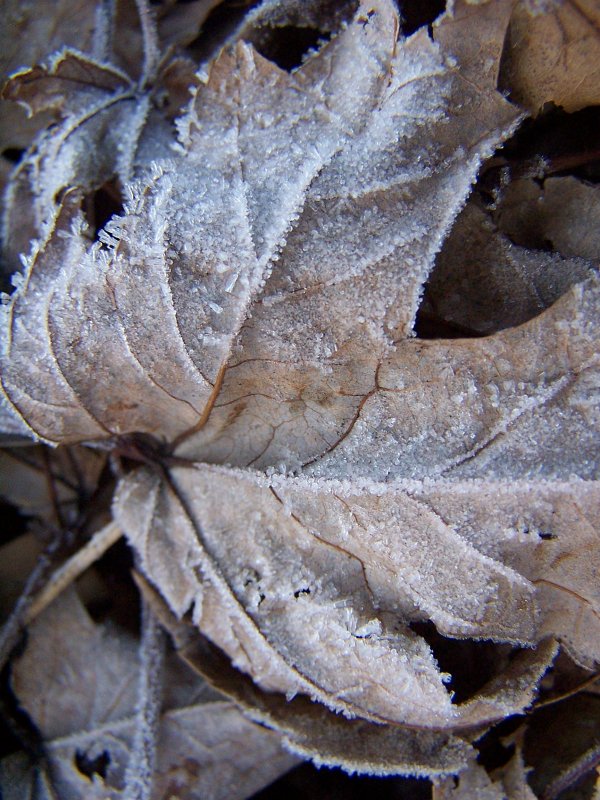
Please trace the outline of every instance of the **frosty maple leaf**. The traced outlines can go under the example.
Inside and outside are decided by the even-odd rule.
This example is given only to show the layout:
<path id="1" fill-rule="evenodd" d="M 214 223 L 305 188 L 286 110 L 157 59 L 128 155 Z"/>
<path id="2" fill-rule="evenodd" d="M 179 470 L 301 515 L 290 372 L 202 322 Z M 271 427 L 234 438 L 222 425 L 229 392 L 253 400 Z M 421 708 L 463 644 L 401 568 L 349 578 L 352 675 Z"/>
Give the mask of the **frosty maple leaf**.
<path id="1" fill-rule="evenodd" d="M 67 194 L 42 240 L 34 243 L 21 283 L 7 305 L 3 331 L 2 382 L 12 423 L 51 443 L 136 439 L 138 450 L 162 466 L 137 469 L 121 481 L 112 511 L 139 555 L 142 568 L 178 616 L 191 609 L 197 626 L 264 690 L 306 695 L 334 711 L 391 727 L 425 728 L 397 758 L 393 768 L 430 774 L 456 771 L 469 757 L 465 742 L 444 731 L 469 729 L 520 711 L 532 701 L 537 681 L 555 655 L 554 636 L 586 667 L 598 660 L 597 478 L 598 277 L 586 264 L 560 264 L 570 275 L 541 302 L 543 314 L 483 338 L 423 341 L 411 335 L 424 282 L 483 160 L 514 130 L 520 114 L 494 87 L 511 3 L 458 4 L 432 28 L 398 40 L 398 17 L 391 1 L 362 3 L 352 23 L 289 75 L 241 42 L 219 55 L 179 124 L 180 142 L 170 158 L 156 163 L 129 191 L 126 213 L 111 220 L 93 247 L 85 237 L 76 189 Z M 415 629 L 430 620 L 442 634 L 525 646 L 475 697 L 454 704 L 430 647 Z M 329 762 L 367 767 L 358 736 L 346 753 L 329 756 Z M 291 737 L 290 747 L 319 757 L 318 727 L 310 744 Z M 530 295 L 538 292 L 538 273 L 523 277 Z"/>
<path id="2" fill-rule="evenodd" d="M 96 14 L 99 19 L 88 54 L 65 45 L 39 65 L 13 73 L 2 90 L 2 98 L 20 103 L 33 118 L 51 112 L 58 117 L 57 122 L 39 134 L 11 177 L 7 193 L 8 200 L 3 226 L 5 256 L 12 259 L 28 249 L 30 240 L 44 236 L 45 226 L 52 215 L 57 195 L 74 184 L 83 190 L 91 190 L 112 179 L 131 180 L 139 163 L 168 155 L 172 137 L 172 118 L 178 116 L 189 97 L 189 90 L 196 81 L 194 62 L 188 57 L 175 54 L 171 45 L 161 52 L 162 42 L 144 3 L 121 2 L 112 6 L 99 5 Z M 132 47 L 132 15 L 137 25 L 136 33 L 144 39 L 144 47 Z M 124 40 L 133 52 L 122 54 Z M 180 31 L 174 42 L 185 37 Z"/>

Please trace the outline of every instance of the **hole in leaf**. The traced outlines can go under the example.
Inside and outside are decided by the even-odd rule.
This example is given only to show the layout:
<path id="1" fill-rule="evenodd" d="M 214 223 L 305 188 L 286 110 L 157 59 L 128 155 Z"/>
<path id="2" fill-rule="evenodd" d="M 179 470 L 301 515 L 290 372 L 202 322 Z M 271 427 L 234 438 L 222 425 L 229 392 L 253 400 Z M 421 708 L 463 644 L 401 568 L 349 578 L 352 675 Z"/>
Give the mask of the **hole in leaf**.
<path id="1" fill-rule="evenodd" d="M 123 199 L 120 191 L 117 185 L 116 181 L 108 181 L 97 189 L 86 196 L 83 202 L 83 209 L 87 222 L 93 230 L 93 235 L 94 241 L 98 239 L 98 233 L 114 215 L 119 215 L 123 213 Z"/>
<path id="2" fill-rule="evenodd" d="M 74 758 L 75 764 L 79 772 L 88 778 L 93 781 L 93 776 L 97 774 L 104 779 L 106 777 L 107 769 L 111 760 L 109 752 L 105 750 L 97 756 L 93 757 L 88 756 L 87 753 L 77 750 Z"/>
<path id="3" fill-rule="evenodd" d="M 301 65 L 304 58 L 310 50 L 319 48 L 329 37 L 319 30 L 313 28 L 288 25 L 288 26 L 275 28 L 271 31 L 269 37 L 254 43 L 259 53 L 286 71 L 290 71 Z"/>
<path id="4" fill-rule="evenodd" d="M 446 3 L 442 0 L 399 0 L 398 4 L 400 15 L 401 30 L 404 35 L 408 36 L 426 24 L 431 31 L 432 23 L 445 11 Z"/>
<path id="5" fill-rule="evenodd" d="M 311 594 L 311 590 L 309 587 L 305 587 L 294 592 L 294 596 L 297 600 L 301 595 L 309 595 Z"/>
<path id="6" fill-rule="evenodd" d="M 18 164 L 21 160 L 25 152 L 25 149 L 15 148 L 11 148 L 9 147 L 2 151 L 2 156 L 7 160 L 13 164 Z"/>
<path id="7" fill-rule="evenodd" d="M 461 703 L 475 696 L 481 688 L 499 672 L 507 661 L 513 649 L 510 645 L 498 644 L 491 642 L 454 639 L 441 635 L 432 622 L 412 622 L 410 626 L 412 630 L 423 638 L 431 648 L 441 671 L 452 675 L 447 687 L 454 692 L 452 703 Z"/>

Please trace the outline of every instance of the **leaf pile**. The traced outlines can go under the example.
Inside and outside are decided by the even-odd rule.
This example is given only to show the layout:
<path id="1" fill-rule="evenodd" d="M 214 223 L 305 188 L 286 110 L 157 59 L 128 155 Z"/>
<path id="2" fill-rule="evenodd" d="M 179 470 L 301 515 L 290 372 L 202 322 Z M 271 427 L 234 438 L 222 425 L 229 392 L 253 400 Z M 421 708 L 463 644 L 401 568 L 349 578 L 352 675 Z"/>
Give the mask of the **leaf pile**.
<path id="1" fill-rule="evenodd" d="M 38 614 L 32 577 L 7 625 L 8 693 L 35 732 L 38 761 L 11 755 L 1 770 L 4 783 L 44 796 L 97 797 L 246 797 L 295 763 L 293 755 L 363 773 L 431 777 L 438 798 L 555 796 L 598 763 L 596 750 L 565 755 L 567 778 L 554 775 L 523 726 L 495 773 L 474 761 L 492 739 L 502 749 L 493 725 L 525 712 L 540 694 L 554 698 L 588 684 L 600 659 L 598 432 L 600 249 L 592 225 L 600 213 L 598 186 L 557 168 L 570 158 L 530 158 L 515 134 L 527 114 L 550 102 L 574 111 L 595 100 L 586 89 L 566 105 L 560 76 L 543 55 L 544 30 L 577 16 L 575 4 L 544 12 L 523 4 L 458 2 L 409 36 L 393 0 L 340 4 L 265 1 L 237 16 L 216 2 L 164 3 L 152 10 L 141 1 L 97 5 L 83 51 L 75 50 L 67 27 L 58 51 L 11 75 L 2 94 L 45 122 L 8 181 L 4 222 L 5 260 L 15 271 L 1 321 L 2 429 L 9 444 L 1 461 L 16 501 L 46 522 L 36 534 L 49 561 L 94 551 L 90 534 L 106 523 L 111 545 L 122 531 L 133 554 L 143 601 L 139 664 L 131 650 L 136 625 L 132 618 L 92 623 L 73 592 L 62 597 L 31 625 L 24 654 L 17 658 L 18 631 Z M 288 70 L 268 57 L 288 30 L 318 32 L 311 49 Z M 592 35 L 576 29 L 562 51 L 576 76 Z M 118 606 L 98 573 L 88 588 L 90 608 Z M 54 668 L 41 677 L 35 664 L 49 659 L 51 630 L 65 639 Z M 169 700 L 182 679 L 209 699 Z M 136 598 L 122 568 L 117 590 Z M 179 677 L 182 659 L 204 678 Z M 91 658 L 106 641 L 106 662 Z M 527 783 L 530 762 L 543 776 Z"/>

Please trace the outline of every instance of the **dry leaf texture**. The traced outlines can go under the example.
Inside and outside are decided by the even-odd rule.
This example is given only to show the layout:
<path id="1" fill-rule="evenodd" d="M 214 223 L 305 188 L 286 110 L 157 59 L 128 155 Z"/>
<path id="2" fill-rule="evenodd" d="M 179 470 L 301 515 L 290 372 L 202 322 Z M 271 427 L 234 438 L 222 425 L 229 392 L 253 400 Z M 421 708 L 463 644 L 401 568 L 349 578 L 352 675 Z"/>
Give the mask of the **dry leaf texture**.
<path id="1" fill-rule="evenodd" d="M 469 224 L 508 268 L 498 270 L 507 285 L 518 275 L 521 290 L 515 306 L 500 310 L 489 328 L 468 309 L 466 322 L 482 334 L 470 339 L 424 341 L 413 337 L 414 319 L 434 260 L 466 199 L 481 162 L 515 129 L 521 114 L 495 88 L 511 3 L 457 4 L 432 28 L 399 40 L 397 12 L 389 0 L 361 4 L 351 24 L 289 74 L 243 43 L 225 49 L 209 69 L 178 122 L 179 142 L 128 188 L 126 210 L 107 224 L 98 243 L 90 245 L 74 188 L 44 223 L 6 308 L 2 330 L 2 377 L 8 429 L 27 430 L 51 444 L 154 436 L 153 452 L 163 469 L 142 468 L 121 481 L 113 512 L 137 551 L 144 571 L 179 616 L 192 607 L 197 625 L 264 689 L 304 694 L 347 716 L 436 730 L 466 728 L 517 713 L 532 701 L 537 681 L 555 654 L 554 636 L 587 668 L 599 659 L 598 564 L 598 276 L 586 261 L 525 255 L 475 218 Z M 524 646 L 474 698 L 455 704 L 428 644 L 413 628 L 429 620 L 447 637 L 484 639 Z M 404 768 L 430 774 L 438 734 Z M 76 67 L 76 55 L 51 65 L 49 73 Z"/>
<path id="2" fill-rule="evenodd" d="M 69 592 L 49 609 L 31 629 L 27 651 L 13 668 L 13 687 L 44 739 L 48 765 L 36 778 L 25 755 L 15 755 L 1 763 L 0 778 L 6 800 L 29 796 L 54 797 L 58 791 L 61 800 L 88 798 L 120 798 L 136 727 L 135 709 L 139 667 L 135 641 L 115 628 L 93 624 L 75 594 Z M 165 684 L 170 690 L 164 698 L 160 721 L 158 756 L 154 777 L 153 800 L 167 797 L 224 799 L 248 797 L 295 764 L 295 759 L 281 749 L 277 735 L 250 722 L 229 702 L 174 664 L 168 664 Z"/>

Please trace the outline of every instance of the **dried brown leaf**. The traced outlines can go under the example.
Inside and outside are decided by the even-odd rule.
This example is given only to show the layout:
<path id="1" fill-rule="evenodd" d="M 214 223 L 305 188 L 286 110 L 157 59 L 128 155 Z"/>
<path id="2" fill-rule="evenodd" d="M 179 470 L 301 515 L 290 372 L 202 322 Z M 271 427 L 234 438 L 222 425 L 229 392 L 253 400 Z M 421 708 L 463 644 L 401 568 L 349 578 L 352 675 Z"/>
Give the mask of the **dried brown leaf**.
<path id="1" fill-rule="evenodd" d="M 511 18 L 500 84 L 511 91 L 511 97 L 536 115 L 546 103 L 552 102 L 570 113 L 590 105 L 597 105 L 600 101 L 599 81 L 600 45 L 600 4 L 595 0 L 569 0 L 562 2 L 555 0 L 519 0 Z"/>
<path id="2" fill-rule="evenodd" d="M 291 696 L 300 693 L 356 720 L 343 737 L 376 729 L 387 744 L 395 727 L 421 729 L 412 749 L 402 736 L 396 765 L 418 774 L 451 772 L 466 764 L 468 748 L 449 731 L 482 727 L 528 707 L 560 641 L 588 669 L 598 660 L 598 331 L 599 279 L 587 261 L 535 253 L 511 245 L 475 208 L 467 208 L 438 262 L 453 277 L 461 273 L 461 241 L 481 250 L 471 269 L 475 281 L 501 276 L 502 291 L 515 297 L 498 308 L 477 288 L 463 304 L 464 324 L 477 327 L 475 338 L 422 340 L 412 335 L 424 285 L 482 163 L 513 131 L 521 115 L 496 89 L 497 71 L 512 3 L 458 3 L 431 28 L 398 40 L 398 12 L 389 0 L 361 4 L 352 23 L 289 74 L 239 41 L 212 62 L 179 126 L 179 143 L 169 157 L 147 166 L 138 182 L 127 185 L 127 206 L 90 247 L 74 190 L 47 217 L 3 320 L 2 384 L 10 414 L 51 443 L 110 440 L 150 465 L 123 478 L 112 510 L 150 578 L 178 616 L 190 611 L 197 626 L 261 687 Z M 428 621 L 446 638 L 486 640 L 514 647 L 479 691 L 458 704 L 419 625 Z M 342 762 L 327 710 L 327 724 L 306 734 L 280 716 L 275 721 L 297 752 L 354 769 L 373 762 L 358 750 Z M 36 75 L 54 103 L 50 72 Z"/>
<path id="3" fill-rule="evenodd" d="M 31 628 L 26 652 L 13 666 L 13 688 L 20 702 L 44 738 L 49 771 L 46 777 L 62 800 L 121 797 L 125 772 L 135 732 L 138 667 L 135 641 L 112 627 L 94 624 L 72 592 L 57 600 Z M 183 798 L 245 798 L 294 765 L 295 759 L 281 750 L 278 737 L 246 720 L 232 704 L 174 665 L 167 671 L 164 704 L 160 723 L 158 757 L 154 778 L 153 800 L 176 794 Z M 7 799 L 23 797 L 35 781 L 35 772 L 18 756 L 7 759 L 0 765 L 0 784 Z"/>

